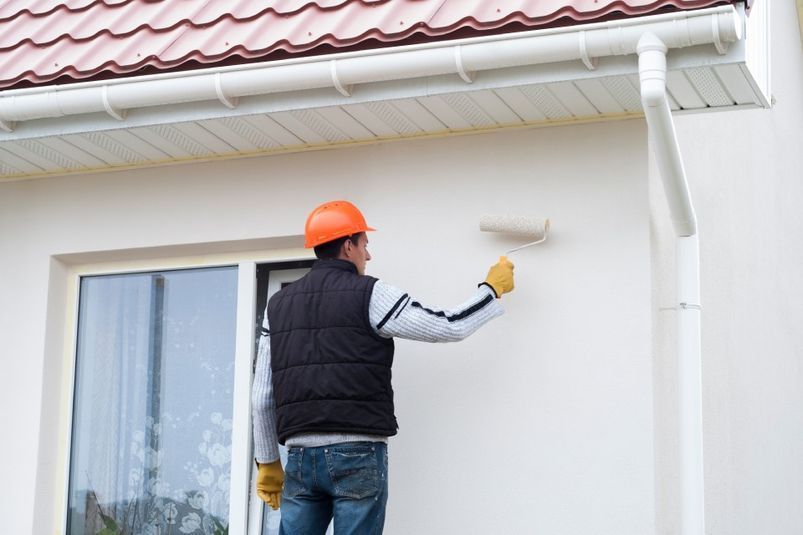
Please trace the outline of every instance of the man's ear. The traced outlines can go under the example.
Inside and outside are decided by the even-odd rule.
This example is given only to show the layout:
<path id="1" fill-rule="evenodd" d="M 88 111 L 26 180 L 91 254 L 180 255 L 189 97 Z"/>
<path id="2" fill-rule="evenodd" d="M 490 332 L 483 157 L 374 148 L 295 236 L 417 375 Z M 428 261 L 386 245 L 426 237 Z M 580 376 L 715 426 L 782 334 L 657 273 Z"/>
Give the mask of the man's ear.
<path id="1" fill-rule="evenodd" d="M 354 245 L 350 239 L 345 239 L 341 246 L 341 255 L 346 258 L 350 258 Z"/>

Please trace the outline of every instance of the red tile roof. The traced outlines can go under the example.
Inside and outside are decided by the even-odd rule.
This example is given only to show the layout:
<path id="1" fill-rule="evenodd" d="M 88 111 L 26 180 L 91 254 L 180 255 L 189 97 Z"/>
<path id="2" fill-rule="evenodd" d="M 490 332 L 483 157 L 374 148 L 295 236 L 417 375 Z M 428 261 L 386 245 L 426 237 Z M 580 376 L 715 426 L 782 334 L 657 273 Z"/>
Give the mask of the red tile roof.
<path id="1" fill-rule="evenodd" d="M 0 0 L 0 89 L 15 88 L 235 64 L 489 34 L 587 22 L 736 3 L 730 0 L 352 0 Z"/>

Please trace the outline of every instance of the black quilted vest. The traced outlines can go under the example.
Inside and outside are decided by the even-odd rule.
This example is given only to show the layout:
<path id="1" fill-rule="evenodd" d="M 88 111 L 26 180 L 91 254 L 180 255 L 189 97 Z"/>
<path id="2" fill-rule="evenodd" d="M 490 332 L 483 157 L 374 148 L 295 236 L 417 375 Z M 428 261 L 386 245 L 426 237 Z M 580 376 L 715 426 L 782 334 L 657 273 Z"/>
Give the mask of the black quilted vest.
<path id="1" fill-rule="evenodd" d="M 391 383 L 391 369 L 394 352 L 393 340 L 379 337 L 370 325 L 368 312 L 369 302 L 376 279 L 358 275 L 354 264 L 343 260 L 317 260 L 307 275 L 276 293 L 268 303 L 270 332 L 272 377 L 279 441 L 283 445 L 287 438 L 299 433 L 314 432 L 352 433 L 391 436 L 397 432 Z"/>

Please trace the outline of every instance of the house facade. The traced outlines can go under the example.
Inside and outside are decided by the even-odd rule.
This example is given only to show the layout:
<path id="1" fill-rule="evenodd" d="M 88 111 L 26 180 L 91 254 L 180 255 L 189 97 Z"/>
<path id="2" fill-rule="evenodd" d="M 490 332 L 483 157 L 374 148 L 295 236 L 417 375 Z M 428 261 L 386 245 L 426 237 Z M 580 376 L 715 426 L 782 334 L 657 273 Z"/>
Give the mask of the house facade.
<path id="1" fill-rule="evenodd" d="M 502 299 L 506 313 L 463 342 L 439 346 L 397 340 L 393 377 L 400 431 L 390 442 L 390 494 L 387 534 L 754 534 L 803 532 L 803 465 L 799 453 L 803 398 L 800 265 L 803 61 L 798 14 L 794 2 L 666 2 L 658 9 L 633 1 L 601 13 L 569 1 L 546 13 L 529 12 L 523 2 L 502 2 L 497 15 L 425 0 L 409 1 L 403 19 L 384 2 L 277 3 L 273 12 L 242 14 L 242 20 L 310 18 L 309 34 L 337 16 L 328 38 L 297 40 L 252 58 L 245 26 L 191 45 L 196 55 L 164 53 L 144 65 L 88 68 L 86 51 L 69 57 L 74 71 L 36 66 L 9 74 L 0 98 L 2 265 L 2 401 L 8 432 L 2 447 L 0 516 L 7 534 L 91 533 L 131 524 L 137 532 L 274 533 L 276 518 L 252 497 L 249 390 L 266 296 L 307 269 L 313 256 L 302 245 L 304 217 L 320 202 L 343 197 L 359 205 L 372 227 L 368 271 L 434 307 L 453 307 L 468 297 L 500 254 L 522 242 L 519 238 L 479 232 L 478 221 L 485 213 L 550 217 L 553 226 L 546 243 L 514 253 L 516 290 Z M 668 45 L 666 87 L 699 239 L 700 303 L 678 299 L 678 222 L 666 180 L 666 145 L 642 105 L 646 32 Z M 678 317 L 688 309 L 700 316 L 699 399 L 686 395 Z M 40 6 L 1 15 L 18 22 L 78 16 L 98 7 L 88 1 L 62 12 Z M 235 34 L 245 45 L 234 62 L 216 65 L 203 51 Z M 164 10 L 165 39 L 176 43 L 184 20 Z M 109 35 L 74 32 L 96 55 Z M 429 24 L 395 34 L 385 27 L 409 24 L 418 17 Z M 200 10 L 194 16 L 211 28 L 225 20 Z M 688 464 L 697 428 L 702 464 Z M 64 39 L 42 36 L 43 50 Z M 109 28 L 137 25 L 120 16 Z M 141 30 L 120 30 L 130 40 Z"/>

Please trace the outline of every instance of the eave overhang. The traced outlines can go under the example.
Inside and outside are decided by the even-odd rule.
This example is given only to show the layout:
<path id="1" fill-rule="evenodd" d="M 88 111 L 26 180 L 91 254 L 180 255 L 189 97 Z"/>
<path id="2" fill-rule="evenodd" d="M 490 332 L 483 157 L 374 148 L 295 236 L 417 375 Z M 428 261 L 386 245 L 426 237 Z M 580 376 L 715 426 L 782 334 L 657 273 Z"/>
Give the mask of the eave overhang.
<path id="1" fill-rule="evenodd" d="M 667 86 L 672 110 L 677 113 L 717 111 L 770 106 L 766 2 L 758 2 L 747 17 L 742 9 L 728 6 L 614 21 L 453 41 L 150 76 L 0 92 L 0 180 L 8 180 L 304 150 L 423 136 L 450 135 L 503 128 L 538 126 L 642 117 L 636 48 L 639 37 L 650 30 L 669 46 Z"/>

